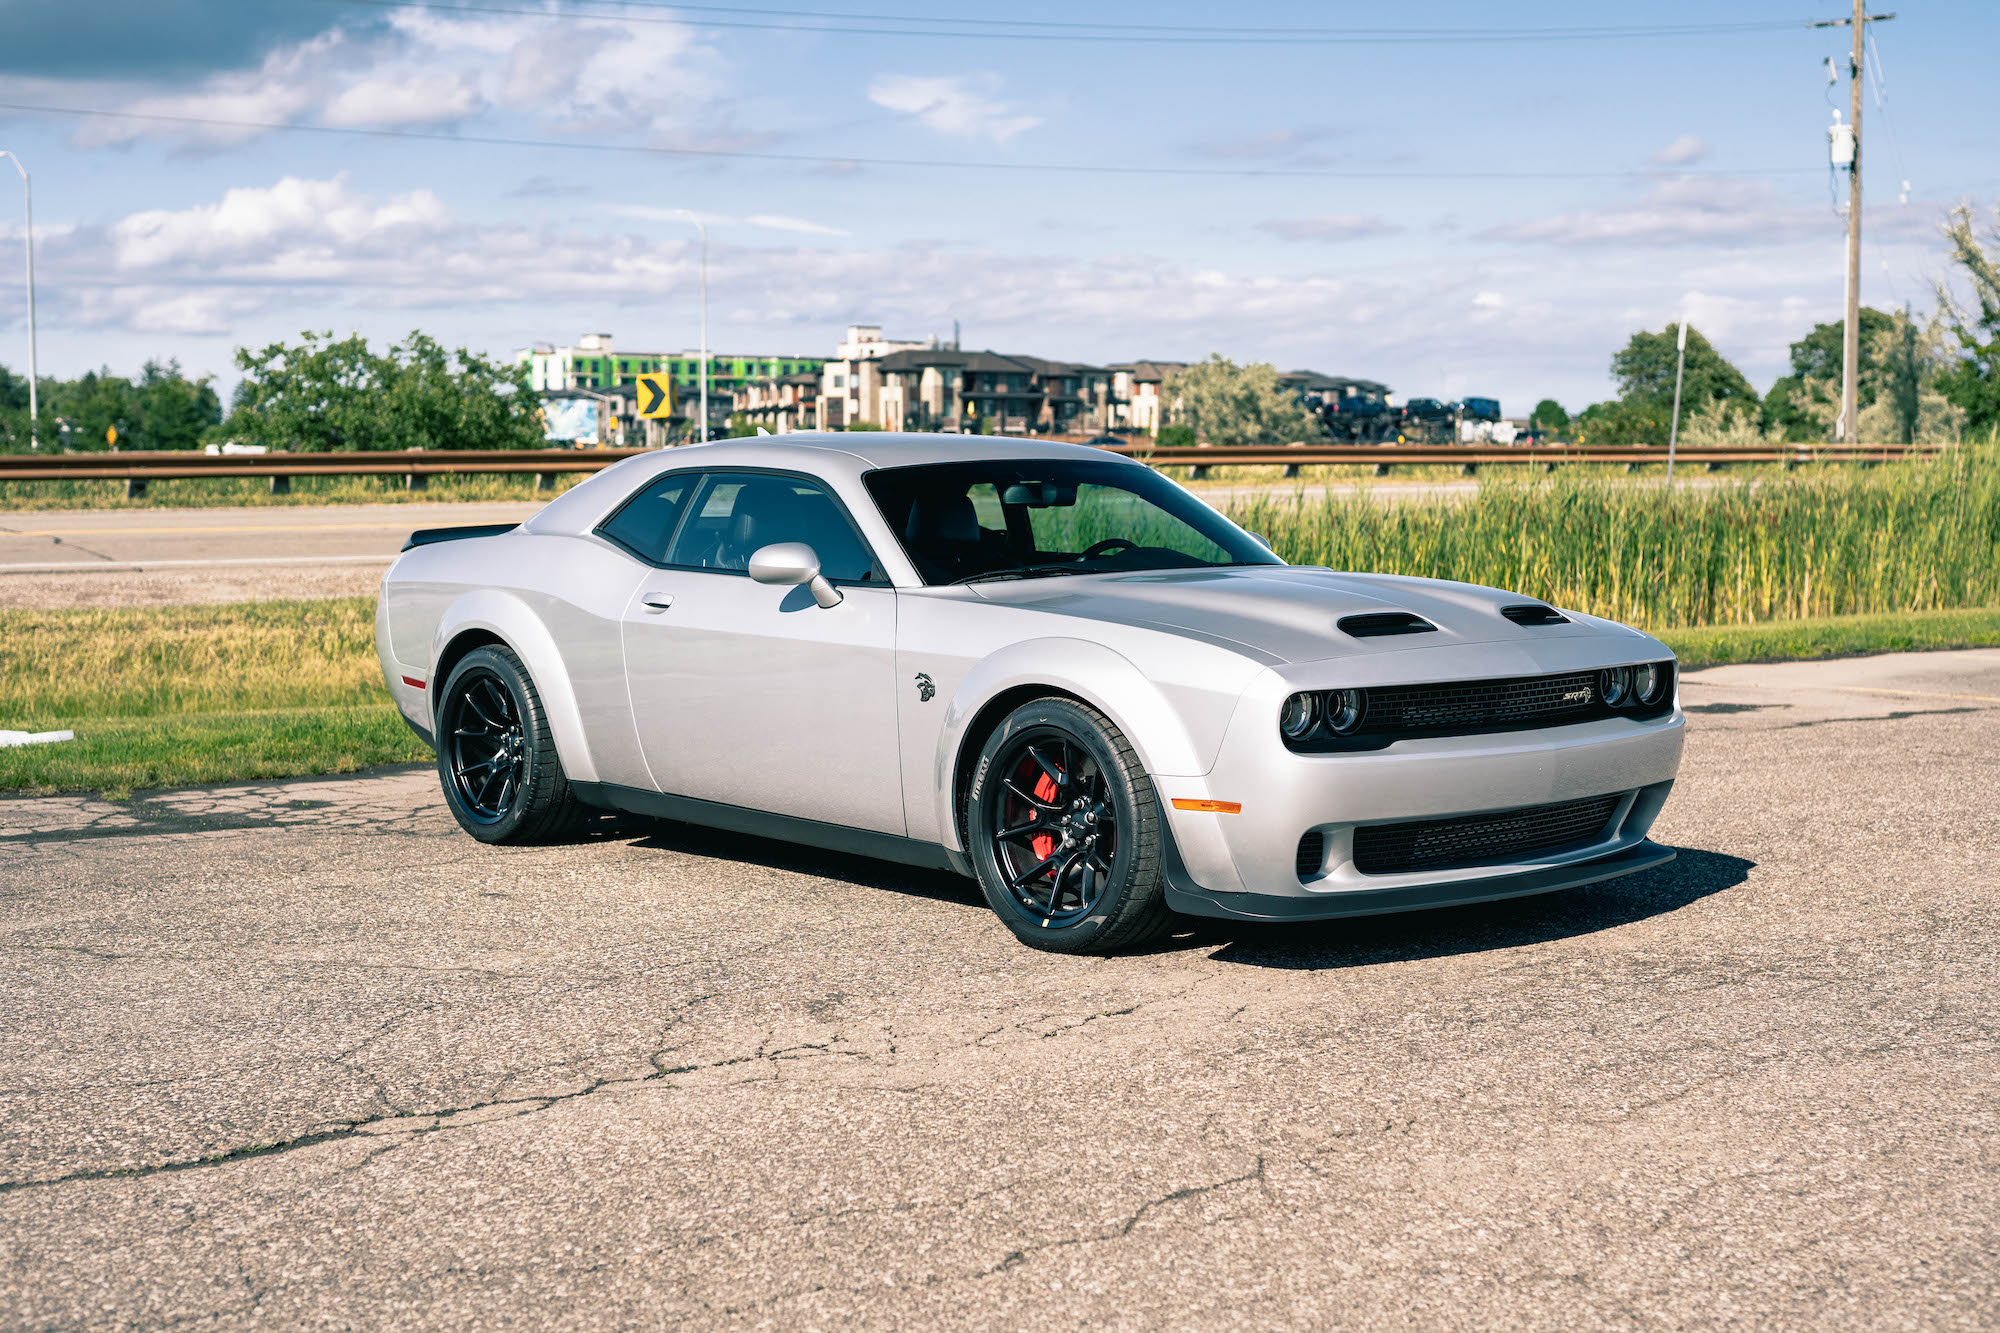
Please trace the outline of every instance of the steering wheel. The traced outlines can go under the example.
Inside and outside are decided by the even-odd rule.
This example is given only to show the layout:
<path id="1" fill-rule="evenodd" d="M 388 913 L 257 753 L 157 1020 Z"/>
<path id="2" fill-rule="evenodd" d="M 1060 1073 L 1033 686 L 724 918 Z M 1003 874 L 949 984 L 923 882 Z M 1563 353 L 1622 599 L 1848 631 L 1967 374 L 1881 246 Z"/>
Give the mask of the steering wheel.
<path id="1" fill-rule="evenodd" d="M 1110 553 L 1115 550 L 1134 550 L 1139 548 L 1137 543 L 1121 537 L 1113 537 L 1101 540 L 1093 544 L 1078 556 L 1078 561 L 1085 561 Z"/>

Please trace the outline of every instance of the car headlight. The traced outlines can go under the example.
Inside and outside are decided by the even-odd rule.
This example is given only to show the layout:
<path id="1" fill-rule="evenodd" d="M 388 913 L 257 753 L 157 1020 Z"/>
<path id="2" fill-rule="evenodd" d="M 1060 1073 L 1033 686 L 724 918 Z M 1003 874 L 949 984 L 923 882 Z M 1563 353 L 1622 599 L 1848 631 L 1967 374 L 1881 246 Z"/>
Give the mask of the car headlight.
<path id="1" fill-rule="evenodd" d="M 1630 668 L 1621 667 L 1605 669 L 1599 673 L 1599 690 L 1604 703 L 1613 708 L 1623 706 L 1629 697 L 1632 684 Z"/>
<path id="2" fill-rule="evenodd" d="M 1632 692 L 1638 703 L 1645 706 L 1655 705 L 1660 702 L 1666 688 L 1667 674 L 1660 662 L 1645 663 L 1632 669 Z"/>
<path id="3" fill-rule="evenodd" d="M 1281 707 L 1279 722 L 1282 734 L 1289 740 L 1303 739 L 1315 728 L 1320 716 L 1320 697 L 1313 693 L 1296 693 L 1287 697 Z"/>
<path id="4" fill-rule="evenodd" d="M 1326 718 L 1329 729 L 1340 735 L 1350 734 L 1359 728 L 1365 716 L 1365 694 L 1352 688 L 1328 692 L 1326 706 Z"/>

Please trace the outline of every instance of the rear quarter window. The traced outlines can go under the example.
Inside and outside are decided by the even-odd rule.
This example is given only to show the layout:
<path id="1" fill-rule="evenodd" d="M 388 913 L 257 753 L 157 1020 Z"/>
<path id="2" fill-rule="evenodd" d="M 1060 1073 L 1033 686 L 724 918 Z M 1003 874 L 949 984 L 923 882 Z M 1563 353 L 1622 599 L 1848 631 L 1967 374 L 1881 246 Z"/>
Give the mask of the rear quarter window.
<path id="1" fill-rule="evenodd" d="M 654 564 L 664 564 L 667 550 L 697 477 L 691 473 L 670 473 L 651 482 L 636 493 L 598 528 L 601 534 L 641 559 Z"/>

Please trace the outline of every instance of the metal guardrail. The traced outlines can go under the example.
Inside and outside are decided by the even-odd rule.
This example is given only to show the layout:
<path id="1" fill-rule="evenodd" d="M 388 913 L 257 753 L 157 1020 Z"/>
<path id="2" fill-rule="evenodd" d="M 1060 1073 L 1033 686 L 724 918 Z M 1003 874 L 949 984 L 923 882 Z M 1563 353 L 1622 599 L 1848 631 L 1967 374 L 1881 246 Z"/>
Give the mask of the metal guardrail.
<path id="1" fill-rule="evenodd" d="M 407 477 L 416 489 L 430 476 L 481 474 L 552 475 L 595 472 L 648 449 L 549 450 L 507 451 L 415 451 L 228 454 L 153 452 L 0 455 L 0 481 L 123 480 L 137 494 L 148 481 L 210 477 L 266 477 L 280 493 L 293 477 L 390 475 Z M 1290 471 L 1303 466 L 1370 465 L 1379 473 L 1403 465 L 1454 465 L 1468 470 L 1487 465 L 1664 464 L 1669 451 L 1661 446 L 1588 447 L 1570 446 L 1298 445 L 1273 447 L 1181 448 L 1114 447 L 1106 450 L 1161 467 L 1283 465 Z M 1714 468 L 1735 464 L 1879 463 L 1936 452 L 1936 446 L 1870 445 L 1817 445 L 1746 448 L 1678 448 L 1675 456 L 1681 465 Z"/>

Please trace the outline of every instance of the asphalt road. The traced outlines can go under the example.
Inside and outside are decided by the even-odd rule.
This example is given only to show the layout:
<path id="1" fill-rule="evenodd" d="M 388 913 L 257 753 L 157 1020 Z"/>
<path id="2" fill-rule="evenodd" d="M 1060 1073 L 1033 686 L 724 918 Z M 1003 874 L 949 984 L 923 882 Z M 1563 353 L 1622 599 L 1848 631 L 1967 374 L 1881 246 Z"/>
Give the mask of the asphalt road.
<path id="1" fill-rule="evenodd" d="M 1691 674 L 1689 761 L 1657 832 L 1681 857 L 1642 877 L 1511 904 L 1308 928 L 1196 931 L 1144 955 L 1080 961 L 1016 946 L 961 880 L 674 826 L 610 825 L 579 847 L 491 851 L 457 832 L 424 771 L 157 795 L 124 806 L 62 797 L 0 804 L 0 1326 L 1009 1326 L 1993 1328 L 2000 1308 L 2000 652 L 1972 652 Z"/>
<path id="2" fill-rule="evenodd" d="M 138 605 L 159 602 L 219 601 L 370 594 L 412 530 L 425 527 L 522 521 L 541 506 L 532 502 L 298 506 L 294 507 L 43 511 L 0 511 L 0 606 Z"/>

